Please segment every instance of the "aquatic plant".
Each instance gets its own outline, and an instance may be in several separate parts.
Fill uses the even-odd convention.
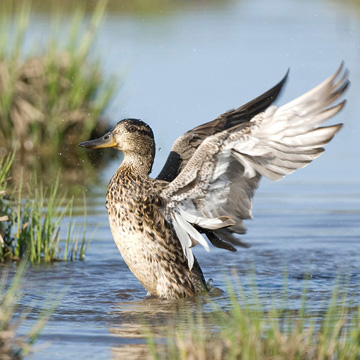
[[[353,293],[353,299],[357,305],[350,305],[349,295],[341,290],[340,283],[335,286],[331,299],[327,300],[326,311],[316,314],[308,309],[308,301],[305,289],[302,297],[300,309],[296,311],[287,306],[289,294],[286,286],[280,298],[274,299],[273,304],[270,308],[260,301],[257,295],[256,286],[250,296],[240,286],[234,287],[230,285],[228,293],[231,300],[230,310],[225,311],[216,304],[216,300],[209,300],[213,309],[212,313],[205,315],[200,311],[196,312],[181,320],[179,325],[172,321],[167,327],[165,341],[157,341],[154,335],[148,335],[148,347],[153,359],[175,359],[211,360],[236,359],[263,360],[267,359],[300,360],[354,360],[360,358],[360,309],[358,296]]]
[[[14,157],[10,155],[0,162],[0,263],[9,260],[19,260],[25,257],[32,263],[49,262],[57,260],[80,260],[84,258],[88,243],[85,238],[86,226],[84,221],[84,228],[81,240],[74,233],[75,224],[72,219],[73,205],[73,198],[68,199],[65,193],[60,194],[58,178],[53,187],[45,188],[34,180],[32,186],[28,186],[25,200],[23,200],[23,192],[22,185],[10,194],[6,190],[7,178]],[[61,241],[60,234],[60,224],[66,219],[68,223],[68,228],[65,241]],[[64,253],[61,257],[61,245],[64,245]]]
[[[115,93],[118,83],[117,77],[105,78],[101,73],[99,61],[92,59],[90,55],[106,6],[106,1],[98,1],[90,20],[86,20],[83,7],[77,6],[74,10],[70,20],[58,12],[54,14],[53,30],[50,34],[48,43],[42,51],[33,44],[33,51],[24,56],[25,40],[28,32],[31,15],[29,2],[22,2],[19,12],[8,0],[1,2],[0,24],[0,143],[7,148],[15,147],[29,151],[35,150],[50,157],[78,143],[80,138],[88,138],[93,131],[103,132],[107,125],[106,121],[101,122],[99,118]],[[61,46],[64,35],[68,33],[65,46]],[[62,24],[71,24],[67,32]]]
[[[26,317],[27,313],[30,309],[25,309],[18,315],[16,320],[17,305],[22,295],[22,283],[26,267],[25,262],[21,262],[18,266],[15,275],[9,281],[9,268],[3,268],[1,272],[0,281],[0,359],[5,360],[15,360],[20,359],[31,351],[32,346],[56,305],[53,301],[53,305],[50,309],[42,311],[37,320],[34,326],[30,329],[28,333],[22,336],[17,334],[18,329]]]

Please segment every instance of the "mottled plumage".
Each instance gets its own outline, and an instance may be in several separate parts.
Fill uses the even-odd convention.
[[[109,183],[106,199],[106,206],[109,216],[110,227],[116,244],[126,263],[134,274],[150,294],[166,298],[174,298],[192,296],[205,290],[205,282],[202,272],[196,261],[191,271],[188,267],[185,256],[172,226],[165,218],[160,210],[164,207],[163,200],[160,196],[162,189],[161,183],[135,171],[132,165],[121,166]]]
[[[150,294],[163,298],[176,298],[193,296],[208,290],[200,267],[190,248],[200,243],[209,251],[209,245],[200,233],[204,233],[214,246],[236,252],[234,245],[245,245],[233,234],[243,234],[246,230],[242,220],[251,218],[252,199],[262,176],[276,181],[297,169],[305,166],[324,151],[323,146],[330,141],[336,132],[341,128],[341,124],[322,127],[321,124],[339,112],[346,101],[329,108],[343,93],[348,86],[347,73],[342,66],[334,75],[306,94],[279,108],[270,104],[278,96],[287,76],[276,86],[254,100],[235,110],[227,112],[213,121],[194,128],[177,139],[166,163],[157,179],[149,178],[155,155],[155,142],[151,128],[142,121],[135,119],[126,119],[119,122],[113,130],[99,139],[81,143],[80,146],[91,148],[114,147],[124,153],[124,160],[109,183],[106,198],[110,227],[116,244],[126,264]]]

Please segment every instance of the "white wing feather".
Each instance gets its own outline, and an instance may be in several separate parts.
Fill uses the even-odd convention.
[[[191,270],[194,260],[191,248],[199,243],[209,252],[208,244],[193,225],[212,230],[227,228],[230,232],[245,233],[245,228],[241,220],[251,218],[252,198],[262,175],[272,180],[278,180],[299,168],[304,167],[324,151],[323,146],[329,142],[342,125],[320,127],[324,122],[338,113],[344,105],[344,101],[332,107],[326,108],[340,97],[349,84],[346,71],[340,76],[343,71],[343,65],[335,74],[307,93],[281,107],[270,106],[266,111],[255,116],[252,120],[206,138],[198,148],[179,175],[162,191],[162,196],[169,201],[166,211],[170,216]]]

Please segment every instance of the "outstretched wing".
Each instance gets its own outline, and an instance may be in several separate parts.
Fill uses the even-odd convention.
[[[177,139],[173,145],[171,151],[163,168],[157,178],[159,180],[163,180],[171,182],[180,172],[195,152],[204,139],[210,136],[242,123],[249,121],[256,115],[268,108],[275,100],[278,96],[288,76],[289,70],[282,80],[272,88],[253,100],[238,108],[227,112],[221,115],[212,121],[201,125],[193,129],[188,131]]]
[[[348,86],[347,72],[342,65],[335,74],[307,93],[281,107],[270,106],[266,111],[257,115],[248,122],[239,124],[205,139],[198,148],[177,177],[163,189],[162,195],[167,201],[167,215],[172,222],[188,259],[190,268],[193,261],[191,247],[200,243],[204,245],[205,241],[195,228],[212,232],[221,242],[219,247],[231,249],[236,240],[232,233],[243,234],[245,230],[242,220],[252,218],[252,198],[262,176],[274,180],[278,180],[297,169],[305,166],[320,155],[324,150],[323,146],[329,142],[342,125],[320,126],[326,121],[338,113],[344,105],[345,100],[334,106],[332,105],[343,93]]]

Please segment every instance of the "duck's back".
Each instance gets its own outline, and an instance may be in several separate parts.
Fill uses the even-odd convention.
[[[147,176],[138,175],[129,169],[121,166],[110,181],[106,198],[106,207],[108,212],[110,226],[114,240],[125,262],[133,273],[147,290],[153,295],[168,298],[175,298],[194,295],[205,290],[205,282],[201,270],[196,261],[190,272],[187,261],[184,256],[181,245],[171,224],[166,220],[162,211],[163,201],[160,197],[161,186],[159,182]]]

